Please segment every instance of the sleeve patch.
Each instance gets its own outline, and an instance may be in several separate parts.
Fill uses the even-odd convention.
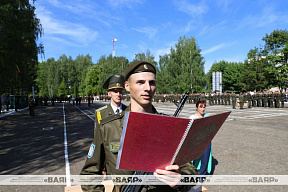
[[[95,145],[92,143],[89,150],[88,154],[88,158],[91,158],[93,156],[95,148]]]
[[[112,142],[114,143],[110,143],[110,151],[113,152],[118,152],[120,147],[120,142]]]

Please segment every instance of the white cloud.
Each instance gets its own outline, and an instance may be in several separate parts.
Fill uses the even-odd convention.
[[[215,46],[207,50],[204,50],[202,53],[202,55],[205,55],[216,51],[225,47],[226,45],[223,43],[220,44]]]
[[[179,11],[186,13],[192,16],[193,17],[201,16],[201,15],[205,14],[208,10],[209,9],[205,2],[206,1],[202,1],[197,4],[193,4],[191,3],[186,0],[174,0],[175,4]]]
[[[212,33],[215,33],[215,31],[219,31],[223,30],[224,31],[226,27],[225,25],[227,24],[226,20],[223,20],[219,23],[217,23],[213,25],[206,25],[202,27],[201,28],[200,33],[199,31],[199,35],[208,35]]]
[[[154,39],[156,34],[158,30],[152,27],[148,27],[150,26],[146,27],[136,28],[131,28],[136,31],[144,34],[148,36],[148,38],[152,40]]]
[[[89,10],[89,12],[93,11],[91,9],[92,6],[88,5],[86,1],[86,3],[80,2],[81,3],[77,3],[77,1],[67,1],[51,0],[47,0],[47,2],[51,4],[53,6],[57,8],[59,8],[63,9],[67,11],[68,10],[72,12],[77,14],[82,13],[87,13]],[[93,6],[95,6],[94,4]]]
[[[140,51],[139,53],[146,53],[146,52],[148,48],[146,47],[148,47],[146,43],[142,41],[137,45],[137,46]]]
[[[170,54],[171,52],[171,47],[174,48],[175,48],[175,44],[177,44],[177,41],[170,41],[172,42],[167,42],[165,46],[166,47],[158,48],[160,49],[151,50],[152,55],[155,57],[155,61],[158,62],[159,62],[159,58],[160,60],[159,56],[164,56],[166,54]]]
[[[218,1],[214,1],[217,6],[219,7],[225,12],[230,11],[228,10],[232,8],[228,6],[230,5],[228,4],[233,3],[232,1],[228,0],[216,0]]]
[[[165,48],[158,49],[154,51],[152,51],[153,56],[154,55],[156,63],[157,62],[159,62],[160,56],[164,56],[166,54],[170,54],[170,51],[171,47],[167,48],[169,47]]]
[[[121,7],[132,8],[137,4],[143,4],[144,1],[142,0],[108,0],[108,4],[113,7]]]
[[[284,23],[288,23],[288,19],[287,21],[288,16],[287,12],[277,12],[277,10],[275,11],[273,7],[265,7],[261,13],[261,14],[256,15],[250,14],[246,16],[243,20],[239,22],[237,29],[241,29],[249,27],[254,28],[259,28],[261,27],[273,25],[279,23],[283,24]]]
[[[77,42],[83,44],[85,44],[91,41],[95,40],[98,35],[98,32],[96,31],[91,30],[87,27],[83,25],[66,21],[60,21],[56,19],[53,18],[51,13],[47,11],[45,11],[44,7],[38,7],[37,11],[36,12],[38,18],[39,18],[43,28],[44,28],[44,36],[47,36],[51,38],[51,36],[57,36],[57,38],[69,39],[72,41]]]
[[[192,25],[196,23],[193,21],[189,21],[185,27],[184,26],[183,34],[185,34],[189,32],[193,29],[195,29],[195,25]]]

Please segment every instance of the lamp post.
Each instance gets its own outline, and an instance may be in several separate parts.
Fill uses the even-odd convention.
[[[115,39],[112,39],[113,49],[112,56],[115,57],[115,42],[117,41],[116,37]]]

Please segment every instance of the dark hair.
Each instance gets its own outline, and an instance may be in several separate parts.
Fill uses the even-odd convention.
[[[198,100],[196,103],[196,108],[198,108],[199,104],[204,104],[205,108],[206,106],[206,102],[204,101]]]

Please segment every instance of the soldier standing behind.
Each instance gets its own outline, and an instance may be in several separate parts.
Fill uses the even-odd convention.
[[[234,92],[233,91],[231,96],[232,102],[232,108],[235,109],[236,109],[236,96]]]
[[[284,108],[284,104],[285,96],[284,90],[281,94],[280,92],[280,97],[281,101],[280,99],[281,103],[281,108]]]
[[[217,96],[215,92],[212,97],[214,97],[212,99],[212,103],[213,105],[217,105]]]
[[[231,94],[229,92],[227,95],[228,105],[231,105]]]
[[[227,105],[227,99],[228,101],[227,97],[227,93],[224,93],[224,97],[223,95],[224,99],[224,105]]]
[[[256,93],[254,91],[254,94],[252,96],[252,106],[255,107],[256,107]]]
[[[6,107],[6,111],[9,112],[9,108],[10,102],[8,94],[6,97],[5,103]]]
[[[251,103],[252,100],[252,97],[249,91],[247,94],[248,106],[246,107],[251,108],[252,108],[252,103],[251,105],[252,101]]]
[[[269,104],[270,108],[273,108],[273,105],[274,95],[271,91],[269,94]]]
[[[100,124],[101,121],[109,116],[113,115],[117,113],[121,113],[122,111],[126,109],[126,105],[122,104],[121,102],[123,97],[124,81],[124,76],[120,74],[114,74],[107,78],[103,84],[103,88],[108,90],[108,95],[111,99],[109,104],[102,107],[96,110],[95,111],[95,125],[94,129],[101,125]]]
[[[224,105],[224,94],[222,92],[220,96],[221,100],[221,105]]]
[[[34,110],[35,104],[33,97],[31,96],[28,102],[29,108],[30,116],[35,116]]]
[[[275,108],[279,108],[280,106],[279,107],[280,102],[279,104],[280,99],[280,95],[277,91],[275,94]]]
[[[240,109],[243,109],[244,101],[244,97],[242,93],[240,93],[239,98],[240,105]]]
[[[264,105],[262,104],[263,96],[261,92],[259,93],[258,94],[258,107],[262,107]]]
[[[88,106],[90,106],[90,104],[91,98],[89,94],[87,100],[88,98]]]
[[[263,107],[265,107],[266,109],[268,101],[268,96],[266,92],[263,92]]]
[[[212,104],[212,97],[210,92],[208,96],[209,103],[210,107]]]

